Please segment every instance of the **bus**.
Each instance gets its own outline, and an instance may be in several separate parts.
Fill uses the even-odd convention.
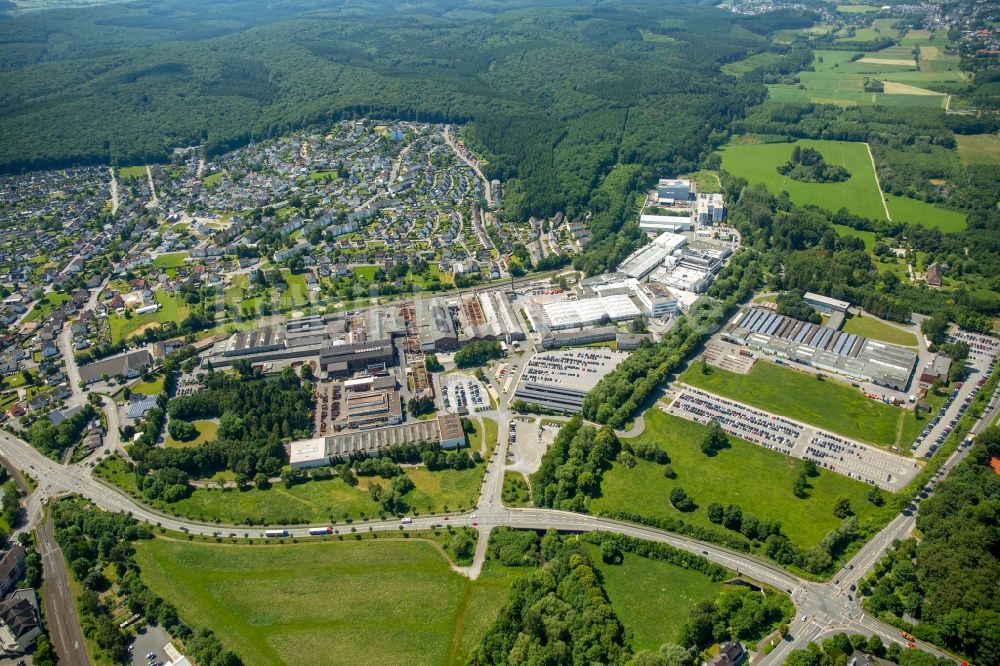
[[[333,533],[332,527],[317,527],[315,528],[309,528],[309,535],[328,535]]]
[[[270,538],[285,537],[289,536],[288,530],[283,529],[278,530],[265,530],[264,536]]]

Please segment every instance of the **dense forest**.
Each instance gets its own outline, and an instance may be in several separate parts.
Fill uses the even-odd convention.
[[[132,163],[164,160],[175,146],[204,144],[209,157],[250,141],[341,118],[361,115],[431,121],[467,122],[466,139],[488,156],[488,175],[508,180],[505,206],[512,215],[581,211],[598,179],[617,162],[643,164],[653,172],[682,170],[694,165],[724,125],[765,96],[759,77],[734,78],[720,73],[720,65],[772,47],[766,37],[774,29],[808,25],[812,18],[791,11],[751,17],[687,3],[619,2],[582,7],[565,1],[492,3],[430,2],[401,4],[378,0],[360,6],[300,0],[285,3],[169,0],[157,4],[135,3],[21,15],[0,22],[0,84],[7,93],[0,102],[0,168],[11,170],[77,163]],[[801,65],[802,52],[795,52],[790,71]]]
[[[1000,597],[996,593],[996,582],[1000,577],[1000,521],[997,510],[1000,499],[1000,479],[990,466],[990,459],[1000,455],[1000,428],[993,427],[980,433],[971,453],[920,507],[916,524],[922,539],[899,542],[886,558],[878,564],[861,586],[867,610],[910,631],[922,639],[942,645],[979,663],[987,663],[1000,653]],[[904,616],[918,621],[913,628],[904,620]]]

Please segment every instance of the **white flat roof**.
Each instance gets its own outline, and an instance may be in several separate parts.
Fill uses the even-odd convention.
[[[327,458],[325,442],[325,438],[321,437],[307,440],[294,441],[289,444],[289,460],[290,464],[314,461]]]

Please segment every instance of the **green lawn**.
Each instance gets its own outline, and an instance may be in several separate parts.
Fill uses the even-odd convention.
[[[187,498],[172,504],[154,503],[162,510],[189,518],[235,524],[292,524],[356,521],[380,516],[381,510],[369,497],[368,488],[373,482],[388,487],[390,482],[381,478],[361,477],[358,486],[349,486],[338,478],[305,482],[286,489],[281,483],[266,490],[252,488],[242,491],[232,489],[198,488]],[[446,470],[431,472],[423,468],[410,468],[406,471],[416,486],[403,497],[412,512],[424,514],[469,509],[475,504],[485,466],[481,464],[469,470]],[[126,489],[135,484],[119,476]]]
[[[188,256],[188,252],[184,251],[176,252],[161,254],[156,257],[153,262],[153,266],[163,268],[175,268],[183,265],[184,261]]]
[[[141,166],[134,166],[120,167],[118,170],[118,177],[124,180],[131,180],[141,178],[147,178],[146,166],[139,165]]]
[[[703,454],[699,445],[706,429],[702,425],[669,415],[655,406],[644,414],[646,431],[632,441],[636,443],[650,442],[666,450],[677,478],[668,479],[663,476],[661,465],[641,460],[630,469],[616,463],[603,477],[600,496],[591,501],[590,512],[627,511],[647,516],[681,518],[689,523],[722,529],[708,520],[706,508],[710,501],[740,504],[744,513],[781,522],[783,531],[800,547],[807,548],[814,546],[842,521],[832,514],[837,497],[848,497],[862,525],[879,518],[877,509],[866,498],[871,486],[823,469],[810,482],[809,496],[804,499],[795,498],[791,484],[803,466],[801,461],[732,437],[731,446],[710,457]],[[668,495],[674,486],[681,486],[695,501],[697,508],[689,513],[679,513],[669,504]]]
[[[57,292],[52,292],[43,295],[41,299],[35,304],[24,320],[26,322],[39,322],[45,319],[54,311],[66,302],[70,300],[70,295]]]
[[[362,266],[357,266],[352,268],[352,271],[356,276],[361,277],[369,281],[373,281],[378,267],[373,265],[366,265]]]
[[[794,202],[800,205],[812,203],[833,212],[845,206],[852,213],[875,219],[886,219],[867,148],[863,143],[838,141],[801,140],[794,143],[752,144],[748,143],[728,144],[720,150],[723,167],[735,176],[745,178],[751,183],[763,182],[774,194],[787,191]],[[818,149],[828,163],[844,166],[852,175],[848,180],[837,183],[807,183],[794,180],[778,173],[776,168],[789,161],[794,145]]]
[[[163,294],[160,290],[154,293],[155,299],[161,306],[157,311],[129,318],[114,314],[109,317],[109,322],[112,342],[116,342],[130,336],[141,328],[150,324],[159,324],[171,321],[179,323],[187,316],[188,307],[181,296]]]
[[[715,368],[706,376],[693,364],[679,379],[693,386],[832,431],[851,438],[884,446],[896,444],[905,445],[911,443],[923,426],[925,417],[916,418],[912,410],[892,406],[869,398],[856,389],[831,378],[820,381],[813,375],[764,361],[757,361],[749,374],[743,375]]]
[[[961,212],[945,209],[921,201],[889,194],[885,194],[886,198],[893,220],[918,224],[927,228],[939,227],[942,232],[950,233],[963,230],[966,226],[966,216]]]
[[[275,545],[216,545],[161,539],[137,543],[137,557],[145,583],[178,608],[181,618],[197,626],[210,626],[225,646],[237,652],[248,666],[264,666],[273,664],[320,665],[335,663],[421,664],[464,664],[503,604],[511,581],[520,573],[487,562],[479,579],[473,582],[452,571],[437,546],[429,540],[393,537],[374,540]]]
[[[137,384],[131,388],[133,393],[141,393],[148,396],[155,396],[162,392],[164,387],[165,378],[162,374],[149,381],[144,381]]]
[[[198,436],[192,440],[184,442],[175,440],[168,434],[165,440],[165,445],[169,448],[182,448],[193,447],[216,439],[218,430],[218,422],[209,420],[196,420],[192,422],[198,431]]]
[[[980,164],[1000,164],[1000,135],[956,135],[958,153],[961,160],[965,165]]]
[[[853,236],[861,239],[865,245],[865,249],[871,252],[874,246],[875,240],[875,233],[870,231],[858,230],[848,226],[835,224],[834,227],[840,236]]]
[[[220,181],[224,177],[226,173],[223,169],[203,177],[202,182],[206,187],[210,187],[214,185]]]
[[[675,565],[625,552],[623,565],[610,565],[602,563],[599,547],[587,545],[587,549],[601,574],[605,589],[619,618],[627,629],[633,633],[633,650],[657,650],[661,644],[678,640],[676,634],[696,605],[702,602],[714,601],[725,587],[723,583],[716,583],[702,573],[685,569]]]
[[[894,344],[913,347],[917,347],[918,341],[914,334],[885,323],[871,316],[864,317],[853,315],[846,320],[842,330],[846,332],[862,335],[874,339]]]

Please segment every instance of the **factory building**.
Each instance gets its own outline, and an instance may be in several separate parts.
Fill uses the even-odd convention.
[[[659,179],[657,186],[657,198],[660,203],[666,203],[676,201],[687,201],[693,199],[693,195],[694,191],[692,181],[684,179]]]
[[[696,216],[699,225],[713,225],[722,223],[725,217],[726,207],[721,193],[712,193],[708,194],[699,194],[697,199]]]
[[[770,310],[751,306],[740,313],[723,333],[723,339],[736,344],[741,344],[820,369],[901,391],[906,390],[917,362],[917,355],[909,349],[869,339],[863,336],[844,332],[777,314]]]
[[[642,309],[642,314],[651,318],[661,319],[670,316],[679,314],[678,300],[667,287],[655,282],[648,282],[637,285],[634,294]]]
[[[581,300],[549,303],[541,305],[545,323],[550,330],[555,331],[590,326],[600,323],[627,321],[640,316],[641,312],[626,294],[615,295]]]
[[[554,331],[546,330],[541,336],[542,349],[556,349],[562,347],[580,346],[594,344],[616,340],[620,330],[615,326],[603,326],[584,330],[564,331]]]
[[[670,256],[683,247],[688,242],[686,237],[676,233],[664,232],[657,237],[653,242],[637,250],[624,260],[618,270],[629,278],[640,280],[644,279],[657,268]]]
[[[805,301],[818,311],[826,313],[839,312],[846,312],[850,306],[849,302],[844,301],[817,294],[811,292],[807,292],[802,296]]]
[[[395,364],[395,352],[391,340],[385,340],[349,342],[341,340],[323,348],[318,352],[320,368],[332,376],[343,376],[361,371],[383,370]]]
[[[460,344],[477,340],[485,340],[511,342],[525,340],[525,334],[506,294],[499,290],[493,290],[469,294],[464,294],[459,298],[457,310],[458,320],[458,339]]]
[[[294,469],[301,469],[326,466],[336,462],[363,455],[376,456],[382,451],[396,445],[424,443],[436,443],[445,448],[455,448],[465,444],[465,434],[458,415],[446,414],[434,420],[416,421],[388,427],[359,430],[350,430],[326,436],[292,442],[288,445],[290,466]]]
[[[676,233],[686,231],[691,231],[694,227],[692,219],[689,214],[681,215],[660,215],[644,214],[640,216],[639,225],[640,231],[650,233],[661,233],[665,232]]]
[[[445,300],[441,298],[435,297],[426,299],[415,299],[414,304],[416,332],[419,339],[421,350],[425,352],[448,351],[458,350],[458,337],[449,307]]]

